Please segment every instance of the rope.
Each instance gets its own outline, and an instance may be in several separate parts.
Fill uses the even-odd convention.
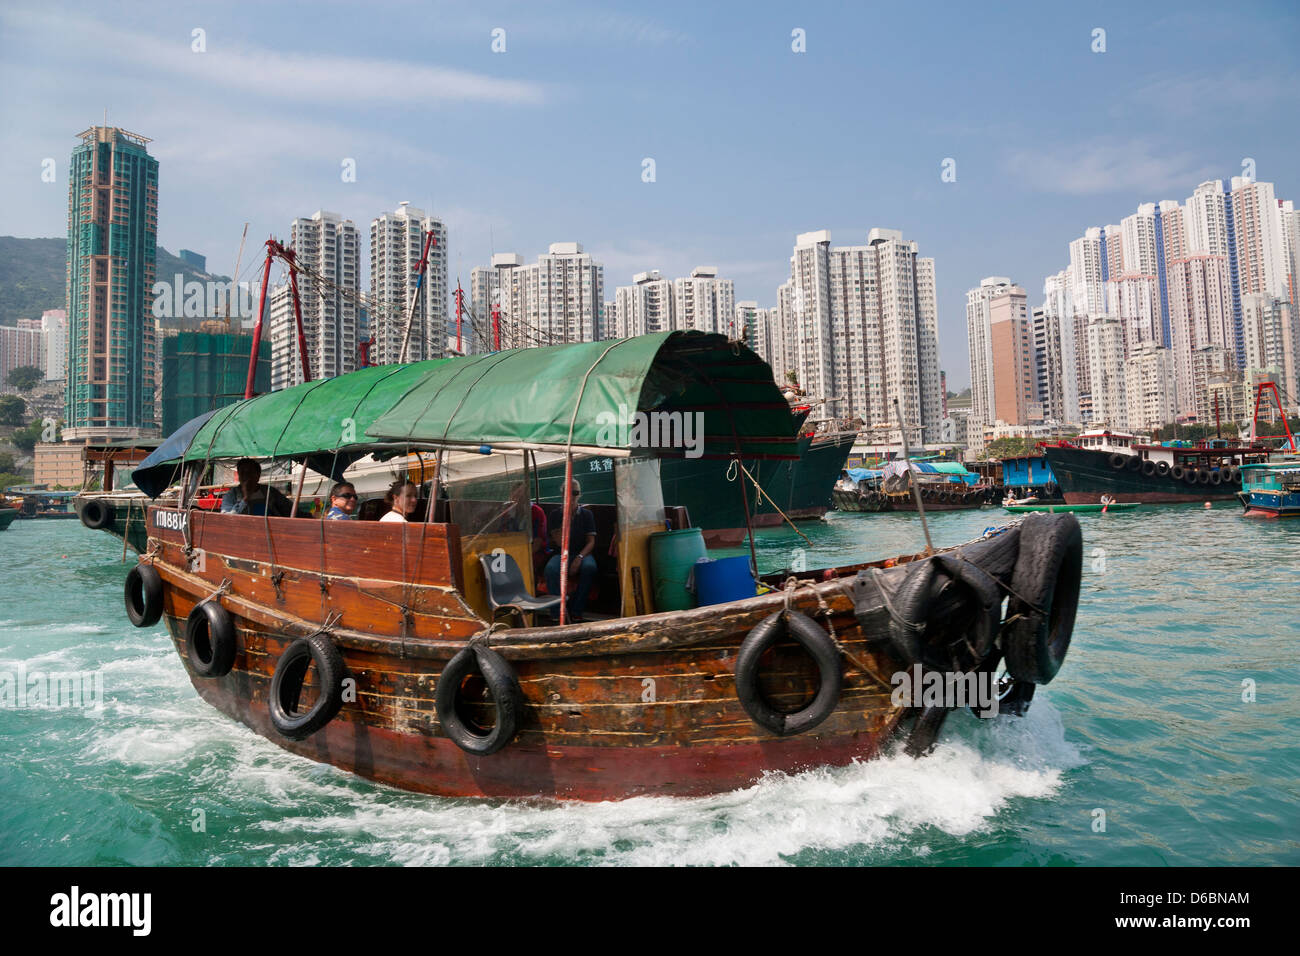
[[[823,594],[812,584],[806,582],[801,585],[796,577],[790,576],[784,583],[786,613],[791,612],[794,594],[798,590],[811,590],[818,604],[818,610],[825,622],[831,641],[840,654],[852,664],[859,672],[884,688],[891,691],[893,686],[879,676],[856,656],[847,650],[839,639],[834,627],[831,609]]]
[[[727,469],[726,476],[728,481],[735,481],[737,476],[736,471],[737,466],[753,484],[760,495],[762,495],[791,527],[812,548],[813,543],[795,524],[770,497],[738,458],[733,458]]]
[[[505,622],[499,621],[493,623],[485,629],[471,636],[467,642],[467,647],[472,647],[478,645],[486,647],[490,646],[490,639],[492,634],[499,630],[503,630],[508,628]]]
[[[222,594],[229,592],[231,585],[230,579],[223,579],[219,586],[196,604],[196,607],[205,605],[213,600]]]

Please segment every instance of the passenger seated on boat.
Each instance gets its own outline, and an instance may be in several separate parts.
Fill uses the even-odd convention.
[[[567,571],[570,578],[577,577],[576,583],[571,580],[568,591],[567,616],[570,621],[581,622],[587,601],[598,573],[598,566],[592,554],[596,546],[597,531],[594,515],[580,504],[580,483],[574,479],[571,484],[572,494],[572,510],[570,516],[569,554],[570,562]],[[558,596],[561,592],[561,569],[564,508],[561,506],[552,510],[549,519],[550,534],[555,551],[545,566],[548,594]]]
[[[358,496],[353,485],[347,482],[341,482],[334,485],[330,493],[331,506],[324,518],[332,520],[350,520],[356,517]]]
[[[236,463],[238,484],[223,495],[220,512],[246,515],[288,517],[292,509],[292,503],[284,494],[275,489],[260,483],[261,466],[255,459],[243,458]]]
[[[385,502],[389,509],[379,520],[383,522],[407,522],[414,511],[418,502],[419,492],[418,486],[407,479],[400,479],[391,485],[385,496]]]
[[[541,575],[549,553],[548,544],[548,523],[545,511],[541,506],[530,500],[526,482],[519,482],[511,489],[511,508],[502,523],[500,530],[511,532],[530,531],[533,562],[535,575]]]

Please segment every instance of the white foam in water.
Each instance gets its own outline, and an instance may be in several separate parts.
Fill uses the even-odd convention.
[[[929,757],[916,761],[895,748],[881,759],[841,768],[816,770],[793,776],[773,775],[745,790],[701,799],[642,797],[617,802],[538,804],[443,800],[382,792],[380,799],[338,786],[337,778],[325,786],[334,798],[345,794],[351,810],[322,816],[296,814],[255,824],[263,830],[295,838],[301,852],[288,854],[282,862],[305,862],[320,849],[318,842],[338,840],[352,852],[364,852],[380,860],[415,865],[464,863],[568,861],[640,865],[778,865],[805,851],[889,847],[920,838],[912,853],[926,855],[923,830],[930,827],[956,839],[988,826],[1012,798],[1049,798],[1061,785],[1062,772],[1083,762],[1076,749],[1065,741],[1060,716],[1046,700],[1036,700],[1027,719],[1006,718],[986,724],[954,717],[954,728]]]

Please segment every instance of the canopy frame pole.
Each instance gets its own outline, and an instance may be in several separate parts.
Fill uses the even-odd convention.
[[[565,475],[565,487],[561,528],[560,573],[560,610],[559,621],[562,626],[567,623],[569,543],[571,529],[572,487],[573,480],[571,449],[566,456]]]

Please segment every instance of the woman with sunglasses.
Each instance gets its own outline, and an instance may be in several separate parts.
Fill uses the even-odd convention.
[[[341,482],[335,485],[331,491],[331,507],[326,515],[326,519],[341,520],[354,519],[358,501],[358,497],[354,487],[351,483]]]

